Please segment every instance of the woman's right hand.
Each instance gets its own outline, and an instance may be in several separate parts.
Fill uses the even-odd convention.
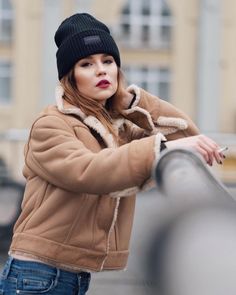
[[[198,135],[165,142],[166,146],[168,149],[175,148],[183,148],[192,150],[197,152],[202,155],[208,165],[212,166],[214,159],[218,164],[222,164],[222,159],[225,158],[224,154],[220,152],[219,151],[220,147],[215,141],[208,137],[202,134]]]

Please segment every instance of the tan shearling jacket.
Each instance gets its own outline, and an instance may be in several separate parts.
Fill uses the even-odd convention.
[[[170,104],[150,94],[134,85],[127,89],[136,94],[136,99],[131,108],[122,112],[122,116],[114,121],[114,125],[121,140],[118,144],[97,119],[91,116],[87,116],[79,109],[63,101],[61,89],[57,90],[57,106],[49,106],[40,115],[33,124],[25,150],[25,164],[23,172],[26,179],[26,186],[22,206],[22,210],[14,229],[14,233],[10,249],[10,253],[32,258],[63,268],[75,271],[85,270],[96,271],[125,268],[129,252],[129,245],[135,205],[135,193],[151,185],[150,179],[153,163],[158,158],[160,149],[160,141],[166,138],[168,140],[198,134],[198,130],[192,121],[183,113]]]

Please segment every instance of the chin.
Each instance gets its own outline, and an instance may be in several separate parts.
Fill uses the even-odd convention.
[[[107,92],[100,95],[97,95],[95,99],[98,100],[103,100],[101,101],[107,100],[112,97],[115,93],[115,91],[107,91]]]

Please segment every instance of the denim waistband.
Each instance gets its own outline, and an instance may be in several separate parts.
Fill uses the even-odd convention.
[[[78,277],[86,279],[90,276],[90,273],[86,272],[77,272],[77,273],[64,270],[61,269],[53,266],[51,266],[42,262],[19,260],[14,258],[10,256],[7,260],[3,269],[2,276],[7,278],[10,271],[10,270],[15,271],[13,270],[20,271],[25,271],[35,269],[33,270],[37,269],[41,271],[49,274],[53,274],[63,279],[77,279]]]

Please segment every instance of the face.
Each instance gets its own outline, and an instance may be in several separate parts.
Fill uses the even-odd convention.
[[[94,54],[80,60],[76,64],[74,70],[74,76],[77,88],[82,95],[86,97],[89,97],[102,103],[105,104],[106,100],[116,93],[118,85],[118,68],[113,57],[109,55],[105,54]]]

